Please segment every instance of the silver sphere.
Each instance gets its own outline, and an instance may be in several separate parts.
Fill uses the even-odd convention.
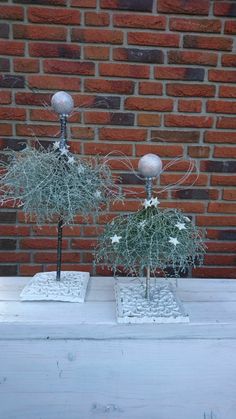
[[[59,91],[52,96],[51,103],[52,106],[54,111],[59,114],[63,114],[66,115],[70,114],[74,107],[74,102],[72,96],[67,93],[63,91]]]
[[[139,172],[145,177],[149,177],[152,178],[156,177],[161,173],[162,169],[162,162],[159,156],[158,156],[154,154],[150,153],[145,155],[139,160],[138,167]]]

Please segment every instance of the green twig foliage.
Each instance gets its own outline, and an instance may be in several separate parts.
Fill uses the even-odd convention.
[[[147,267],[150,267],[151,274],[155,276],[158,272],[167,276],[170,269],[175,277],[188,267],[202,263],[204,251],[204,245],[200,233],[190,220],[189,218],[184,216],[181,211],[174,209],[159,209],[154,204],[133,214],[123,215],[119,216],[107,225],[103,233],[100,238],[97,250],[96,261],[104,263],[107,266],[115,273],[119,272],[119,268],[122,267],[126,273],[138,276],[145,273]]]
[[[75,216],[79,214],[86,216],[91,212],[96,213],[106,204],[111,200],[118,198],[117,187],[115,187],[110,170],[107,165],[101,162],[96,158],[88,160],[69,153],[67,147],[62,151],[58,149],[58,145],[56,142],[53,147],[49,149],[39,148],[28,146],[20,152],[8,151],[8,163],[1,162],[0,199],[1,204],[12,202],[12,204],[21,207],[26,214],[31,218],[36,218],[38,223],[50,222],[55,221],[55,217],[58,219],[63,219],[64,224],[68,224],[73,222]]]

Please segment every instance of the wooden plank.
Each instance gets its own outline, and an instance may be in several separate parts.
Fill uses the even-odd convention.
[[[23,418],[28,419],[81,419],[105,418],[144,419],[170,419],[179,418],[203,419],[205,413],[214,412],[214,419],[235,419],[236,404],[235,399],[236,373],[236,341],[181,341],[167,342],[127,341],[105,342],[69,341],[53,342],[24,341],[20,342],[1,342],[0,349],[0,395],[1,417],[5,419]]]

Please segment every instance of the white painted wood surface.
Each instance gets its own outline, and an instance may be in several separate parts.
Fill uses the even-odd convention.
[[[111,418],[134,419],[236,419],[236,280],[205,280],[180,279],[177,293],[190,317],[190,324],[176,324],[120,325],[116,324],[113,284],[113,278],[92,278],[88,288],[87,301],[83,304],[78,304],[51,302],[19,302],[19,294],[29,278],[0,278],[0,419],[102,419]]]

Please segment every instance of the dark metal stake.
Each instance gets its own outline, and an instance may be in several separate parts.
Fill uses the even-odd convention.
[[[63,220],[61,219],[58,223],[58,232],[57,249],[57,269],[56,280],[59,281],[61,280],[61,271],[62,253],[62,234],[63,224]]]
[[[150,300],[150,266],[147,266],[146,271],[146,281],[145,298],[148,300]],[[146,184],[147,200],[150,200],[152,197],[152,192],[153,182],[151,177],[147,177],[146,180]]]

